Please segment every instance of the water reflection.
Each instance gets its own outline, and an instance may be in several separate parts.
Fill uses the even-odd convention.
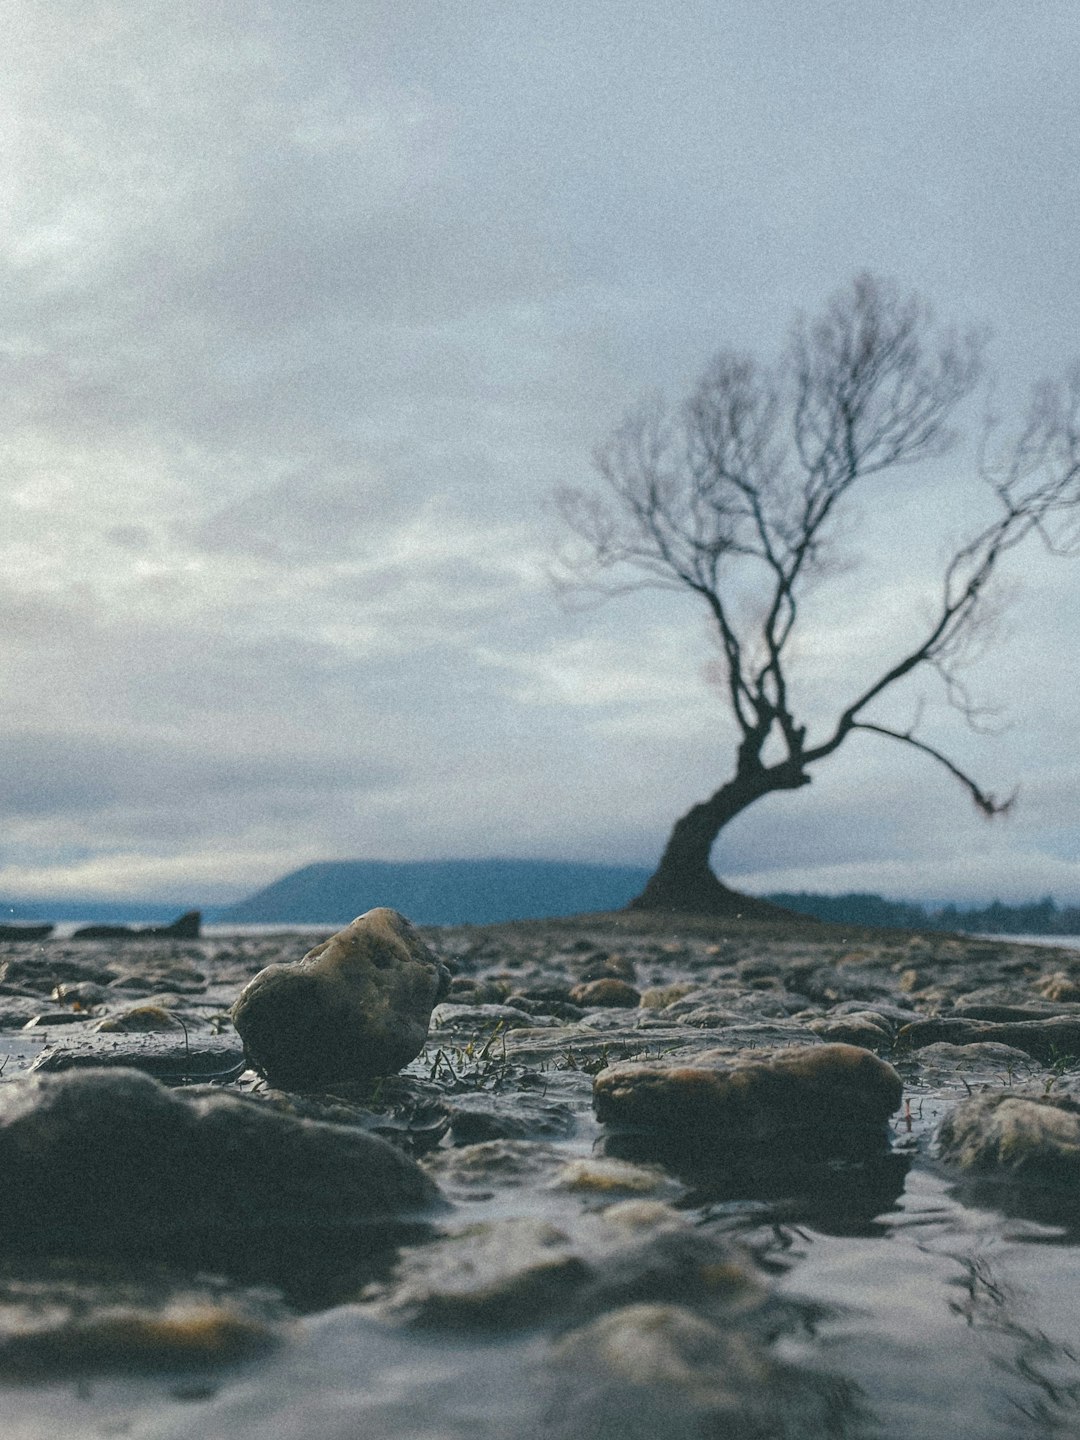
[[[993,1344],[994,1363],[1003,1374],[1017,1380],[1019,1388],[1008,1390],[1008,1401],[1018,1414],[1052,1431],[1067,1422],[1072,1424],[1080,1407],[1080,1346],[1049,1336],[1025,1314],[1033,1308],[1031,1293],[1008,1278],[985,1253],[950,1254],[962,1272],[950,1283],[959,1294],[949,1301],[949,1310],[972,1329],[986,1332]]]
[[[878,1218],[894,1209],[903,1191],[913,1157],[911,1152],[885,1149],[879,1141],[852,1157],[817,1160],[773,1151],[753,1150],[706,1161],[683,1148],[673,1150],[655,1131],[606,1132],[600,1144],[604,1154],[635,1162],[656,1162],[658,1146],[665,1151],[661,1161],[690,1188],[682,1205],[717,1216],[726,1211],[735,1219],[742,1213],[758,1219],[768,1216],[810,1225],[825,1234],[856,1236],[883,1234]]]

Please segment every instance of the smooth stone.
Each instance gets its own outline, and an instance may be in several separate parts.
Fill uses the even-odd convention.
[[[435,1006],[431,1013],[431,1038],[434,1042],[440,1038],[439,1032],[452,1032],[466,1029],[490,1037],[493,1033],[513,1029],[549,1026],[557,1022],[546,1015],[536,1016],[507,1004],[497,1003],[469,1004],[444,1002]]]
[[[938,1132],[937,1147],[941,1160],[968,1171],[1048,1184],[1075,1185],[1080,1178],[1080,1102],[1069,1096],[1032,1090],[983,1092],[963,1101],[944,1119]]]
[[[465,1198],[485,1198],[498,1189],[536,1188],[541,1181],[550,1179],[565,1161],[565,1153],[546,1142],[515,1139],[495,1139],[461,1146],[447,1150],[436,1150],[424,1160],[424,1168],[444,1186]]]
[[[685,1146],[698,1153],[761,1148],[782,1139],[805,1144],[817,1153],[844,1153],[861,1131],[880,1131],[902,1100],[902,1082],[896,1071],[869,1051],[852,1045],[825,1044],[768,1051],[746,1051],[736,1054],[706,1051],[684,1065],[670,1061],[622,1062],[600,1072],[593,1081],[593,1100],[597,1117],[603,1124],[660,1131],[665,1147]]]
[[[576,985],[570,992],[570,1001],[581,1008],[599,1007],[633,1008],[639,1005],[641,998],[640,992],[625,980],[612,976],[599,978]]]
[[[8,1249],[30,1254],[153,1258],[161,1262],[212,1266],[231,1274],[275,1273],[299,1256],[341,1269],[375,1243],[381,1227],[437,1205],[438,1189],[413,1161],[382,1139],[354,1129],[291,1117],[217,1088],[193,1095],[169,1089],[136,1070],[112,1069],[34,1075],[0,1088],[0,1229]]]
[[[502,1094],[481,1092],[449,1098],[450,1125],[455,1145],[467,1145],[495,1139],[566,1138],[576,1129],[576,1118],[570,1107],[564,1103],[517,1091],[510,1102]]]
[[[685,1187],[657,1166],[644,1166],[606,1157],[591,1157],[567,1161],[549,1184],[551,1189],[610,1204],[614,1200],[627,1197],[645,1197],[680,1198],[686,1193]]]
[[[365,1292],[384,1319],[438,1327],[533,1328],[555,1313],[562,1324],[574,1323],[635,1299],[694,1302],[719,1315],[747,1318],[761,1311],[769,1293],[744,1253],[716,1234],[709,1234],[660,1200],[621,1200],[599,1213],[561,1215],[556,1223],[536,1216],[481,1221],[423,1245],[403,1248],[391,1277]]]
[[[764,1352],[740,1335],[724,1330],[685,1307],[672,1304],[640,1303],[620,1308],[565,1336],[555,1348],[555,1356],[631,1387],[663,1386],[691,1392],[694,1397],[726,1410],[738,1398],[739,1392],[750,1392],[769,1379],[769,1365]]]
[[[280,1089],[317,1090],[339,1081],[394,1074],[421,1053],[427,1039],[432,1009],[448,988],[451,975],[403,916],[389,908],[378,908],[365,913],[295,962],[266,966],[243,990],[230,1011],[251,1065],[271,1084]]]
[[[116,1305],[85,1313],[46,1311],[46,1319],[37,1314],[31,1323],[0,1336],[0,1374],[19,1379],[41,1379],[53,1382],[66,1375],[88,1371],[133,1373],[232,1366],[260,1356],[280,1345],[287,1332],[283,1325],[274,1325],[227,1304],[197,1301],[174,1303],[160,1311]]]
[[[181,1031],[185,1027],[179,1019],[163,1006],[146,1004],[96,1020],[91,1027],[95,1033],[151,1033]]]
[[[782,1437],[816,1440],[854,1433],[861,1406],[856,1390],[836,1376],[795,1369],[776,1359],[763,1335],[705,1317],[681,1303],[641,1301],[627,1304],[565,1334],[551,1350],[553,1397],[548,1419],[551,1434],[559,1440],[588,1436],[662,1437],[666,1440],[763,1440]]]
[[[893,1036],[885,1023],[873,1014],[856,1012],[841,1016],[829,1016],[807,1021],[807,1028],[826,1042],[850,1044],[874,1051],[891,1048]]]
[[[567,1232],[547,1221],[529,1217],[479,1224],[421,1247],[404,1251],[392,1282],[384,1291],[369,1292],[369,1299],[382,1295],[379,1312],[387,1319],[403,1319],[420,1326],[451,1328],[496,1328],[534,1324],[563,1303],[566,1293],[584,1279],[587,1268],[571,1246]]]

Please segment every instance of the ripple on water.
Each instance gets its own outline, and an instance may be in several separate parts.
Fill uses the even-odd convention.
[[[1022,1219],[1003,1224],[1001,1214],[961,1204],[949,1182],[930,1167],[915,1166],[894,1216],[883,1217],[880,1239],[834,1238],[803,1229],[785,1237],[790,1270],[780,1286],[786,1295],[829,1307],[832,1313],[813,1336],[780,1342],[784,1353],[805,1364],[835,1367],[858,1385],[875,1417],[871,1435],[907,1440],[1017,1440],[1020,1436],[1075,1435],[1080,1421],[1080,1312],[1075,1304],[1080,1282],[1080,1250],[1071,1231]]]

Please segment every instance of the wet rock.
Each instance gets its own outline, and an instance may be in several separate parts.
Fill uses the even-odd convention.
[[[404,1249],[390,1279],[369,1288],[365,1296],[383,1318],[422,1326],[504,1328],[533,1328],[555,1313],[572,1322],[635,1300],[669,1300],[679,1297],[730,1317],[761,1310],[769,1295],[744,1254],[716,1235],[705,1233],[669,1206],[656,1200],[636,1199],[613,1204],[599,1214],[568,1216],[558,1222],[530,1217],[486,1221],[463,1228],[426,1245]]]
[[[790,1149],[824,1154],[843,1154],[866,1141],[868,1134],[880,1134],[889,1116],[899,1107],[903,1085],[895,1070],[866,1050],[848,1045],[821,1045],[765,1052],[705,1052],[686,1065],[667,1061],[627,1062],[609,1067],[594,1078],[593,1097],[597,1118],[604,1124],[653,1132],[665,1153],[675,1147],[702,1157],[783,1144]]]
[[[580,979],[582,983],[611,978],[619,979],[632,984],[636,978],[636,966],[631,956],[624,954],[615,953],[599,955],[589,960],[579,971]]]
[[[424,1167],[441,1185],[463,1198],[473,1199],[488,1198],[496,1188],[515,1189],[535,1186],[551,1178],[564,1163],[565,1157],[555,1146],[544,1142],[512,1139],[497,1139],[435,1152],[424,1159]]]
[[[1001,1084],[1017,1076],[1028,1078],[1037,1066],[1029,1054],[1016,1048],[992,1042],[957,1045],[938,1042],[918,1050],[918,1075],[922,1083],[949,1084]]]
[[[529,1015],[548,1015],[564,1021],[581,1020],[586,1012],[582,1007],[569,1001],[570,987],[539,987],[540,993],[532,989],[527,992],[513,992],[507,998],[507,1003]]]
[[[407,1077],[400,1076],[373,1083],[334,1087],[346,1093],[307,1095],[258,1087],[254,1092],[239,1092],[250,1103],[268,1106],[282,1114],[357,1128],[386,1139],[410,1155],[423,1155],[436,1147],[450,1129],[451,1111],[440,1097]],[[188,1094],[205,1093],[206,1087],[192,1087]]]
[[[162,1006],[149,1004],[133,1007],[121,1013],[107,1016],[94,1022],[91,1028],[94,1032],[107,1033],[142,1033],[180,1031],[185,1027],[178,1018]]]
[[[584,982],[574,987],[570,993],[570,998],[573,1003],[584,1008],[596,1006],[629,1008],[638,1006],[641,998],[640,992],[632,985],[621,979],[611,976]]]
[[[1062,1059],[1080,1059],[1080,1017],[1061,1016],[1007,1023],[941,1016],[912,1022],[901,1029],[898,1038],[899,1044],[915,1049],[938,1042],[962,1045],[991,1042],[1006,1045],[1023,1051],[1044,1063],[1052,1064]]]
[[[1080,1002],[1080,982],[1064,971],[1056,971],[1039,979],[1033,984],[1033,988],[1047,1000],[1054,1002]]]
[[[381,1225],[436,1204],[438,1190],[415,1163],[381,1139],[352,1129],[289,1117],[218,1090],[188,1098],[135,1071],[116,1069],[33,1076],[0,1088],[0,1229],[9,1251],[51,1255],[147,1256],[165,1263],[210,1265],[232,1274],[271,1273],[304,1255],[306,1264],[321,1254],[339,1267],[373,1243]]]
[[[1015,1090],[983,1092],[963,1101],[942,1121],[937,1140],[939,1158],[964,1170],[1042,1183],[1074,1186],[1080,1178],[1080,1103],[1074,1097],[1031,1090]]]
[[[962,1018],[989,1021],[995,1023],[1019,1023],[1080,1014],[1080,1006],[1065,1004],[1006,1002],[1002,1000],[972,999],[966,995],[958,998],[951,1010],[944,1018]],[[908,1017],[913,1020],[918,1017]]]
[[[641,1303],[616,1310],[586,1327],[570,1332],[556,1347],[554,1357],[632,1387],[665,1386],[687,1393],[710,1407],[728,1409],[740,1392],[749,1393],[768,1380],[770,1367],[764,1351],[738,1335],[726,1331],[681,1305]]]
[[[231,1012],[252,1066],[273,1085],[285,1089],[320,1089],[335,1081],[395,1073],[420,1053],[426,1040],[432,1009],[449,985],[450,974],[403,916],[384,907],[367,912],[293,964],[274,964],[261,971],[242,991]]]
[[[40,998],[0,995],[0,1029],[17,1029],[24,1028],[41,1014],[41,1003]]]
[[[380,1312],[385,1318],[404,1319],[422,1326],[491,1328],[532,1324],[563,1304],[568,1291],[581,1282],[587,1273],[583,1260],[572,1250],[567,1232],[546,1220],[523,1218],[473,1226],[426,1246],[405,1252],[389,1287],[370,1298],[381,1296]]]
[[[535,1017],[524,1011],[506,1004],[492,1004],[472,1005],[448,1003],[444,1002],[434,1007],[431,1013],[431,1027],[433,1032],[452,1032],[466,1029],[488,1035],[496,1031],[530,1027],[554,1023],[546,1016]]]
[[[566,1138],[577,1128],[573,1111],[564,1103],[517,1091],[509,1094],[480,1092],[451,1098],[449,1102],[450,1125],[455,1145],[469,1145],[495,1139]]]
[[[854,1045],[876,1052],[891,1048],[893,1041],[893,1030],[880,1017],[869,1012],[855,1013],[838,1016],[829,1016],[809,1021],[806,1027],[826,1042]]]
[[[63,1010],[39,1012],[25,1022],[23,1029],[37,1028],[42,1029],[81,1023],[86,1020],[87,1016],[71,1011]]]
[[[686,1193],[685,1188],[658,1166],[644,1166],[604,1157],[568,1161],[550,1182],[551,1188],[609,1204],[616,1199],[635,1196],[668,1199],[677,1199]]]
[[[0,1374],[23,1380],[37,1378],[54,1382],[58,1377],[85,1372],[119,1371],[124,1373],[231,1366],[267,1353],[282,1343],[286,1328],[242,1312],[233,1304],[181,1300],[161,1309],[109,1305],[85,1314],[74,1308],[49,1311],[45,1317],[0,1335]]]
[[[47,1043],[31,1067],[33,1072],[53,1073],[75,1069],[120,1068],[137,1069],[168,1084],[186,1084],[211,1081],[222,1083],[238,1078],[247,1064],[241,1043],[234,1034],[188,1036],[181,1032],[146,1032],[121,1038],[111,1034],[83,1032],[76,1036],[65,1033],[61,1041]]]
[[[699,1440],[705,1436],[747,1440],[796,1435],[802,1440],[853,1433],[854,1417],[859,1407],[852,1388],[832,1377],[802,1375],[774,1359],[760,1338],[719,1326],[679,1304],[638,1304],[627,1306],[569,1333],[554,1349],[551,1361],[555,1394],[549,1419],[552,1440],[616,1434],[626,1440],[663,1436],[665,1440]]]
[[[641,993],[640,1004],[643,1008],[660,1010],[665,1009],[693,994],[698,988],[694,982],[674,982],[670,984],[649,987]]]
[[[76,940],[100,940],[161,939],[198,939],[201,927],[201,912],[189,910],[168,925],[135,928],[123,925],[100,924],[83,927],[73,932],[72,938]]]
[[[7,993],[50,995],[59,983],[89,981],[106,985],[113,977],[113,971],[101,959],[59,951],[40,954],[11,956],[0,963],[0,982]]]

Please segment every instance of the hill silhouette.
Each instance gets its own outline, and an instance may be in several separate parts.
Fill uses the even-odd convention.
[[[646,868],[554,861],[484,859],[399,862],[364,860],[320,862],[295,870],[239,903],[213,913],[214,923],[273,923],[344,924],[366,910],[382,904],[397,909],[419,924],[488,924],[521,919],[538,919],[622,909],[641,889],[650,874]]]

